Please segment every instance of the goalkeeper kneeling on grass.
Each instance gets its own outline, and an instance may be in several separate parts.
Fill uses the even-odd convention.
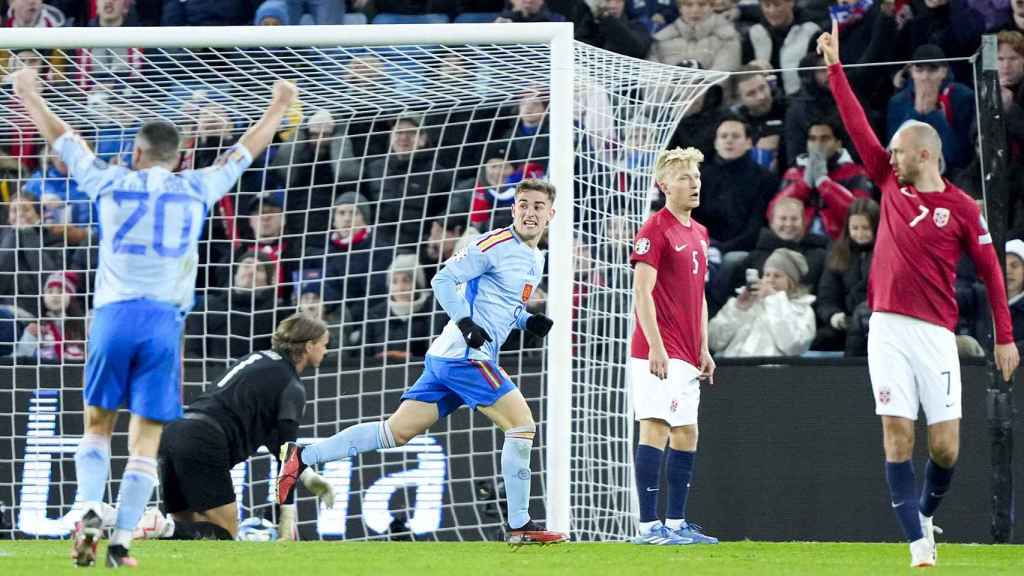
[[[281,447],[296,440],[307,397],[299,376],[305,368],[319,366],[326,352],[328,337],[327,326],[320,320],[297,314],[281,321],[272,337],[272,349],[253,353],[242,358],[215,383],[214,389],[189,405],[183,418],[168,425],[164,430],[159,451],[160,484],[167,518],[162,517],[157,509],[148,509],[136,531],[136,537],[183,539],[235,539],[238,533],[238,513],[230,470],[253,455],[261,445],[278,455]],[[333,505],[334,493],[329,484],[311,469],[306,469],[299,480],[329,507]],[[278,530],[282,539],[295,539],[295,504],[284,504],[282,508]]]

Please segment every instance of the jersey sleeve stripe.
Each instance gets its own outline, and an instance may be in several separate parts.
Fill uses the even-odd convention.
[[[511,231],[505,230],[481,240],[477,244],[481,251],[481,252],[485,252],[497,245],[507,241],[513,239],[513,235]]]

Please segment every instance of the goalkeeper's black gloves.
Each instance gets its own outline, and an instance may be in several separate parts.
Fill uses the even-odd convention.
[[[545,337],[551,329],[554,321],[544,315],[539,313],[531,316],[526,322],[526,329],[530,332],[540,337]]]
[[[485,343],[493,341],[491,336],[481,327],[474,322],[470,316],[457,321],[457,325],[467,345],[472,348],[481,348]]]

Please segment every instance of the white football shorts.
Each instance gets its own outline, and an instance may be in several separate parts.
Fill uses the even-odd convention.
[[[877,415],[896,416],[916,421],[920,406],[924,410],[928,425],[962,418],[960,366],[955,335],[946,328],[914,318],[897,314],[876,312],[871,315],[868,339],[868,363]]]
[[[630,358],[631,396],[636,420],[657,419],[665,421],[672,427],[696,424],[698,420],[698,411],[700,398],[699,369],[685,361],[677,359],[669,359],[667,380],[661,380],[650,372],[648,359]]]

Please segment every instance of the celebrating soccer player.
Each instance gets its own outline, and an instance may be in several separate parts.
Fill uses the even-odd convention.
[[[711,381],[715,367],[708,345],[708,312],[704,292],[709,237],[706,228],[692,218],[690,213],[700,205],[701,184],[699,166],[704,156],[693,147],[662,152],[655,165],[655,181],[666,197],[666,206],[650,217],[637,234],[630,261],[635,265],[634,284],[637,324],[632,337],[630,367],[632,399],[640,436],[635,459],[636,486],[640,505],[640,533],[633,541],[639,544],[669,545],[678,544],[716,544],[718,540],[702,533],[700,527],[685,520],[685,512],[698,438],[697,421],[701,379]],[[660,522],[657,515],[660,474],[666,443],[668,484],[666,523]]]
[[[304,448],[293,443],[282,447],[282,468],[277,482],[279,502],[285,502],[306,467],[346,458],[362,452],[402,446],[463,404],[488,416],[505,434],[500,462],[507,495],[507,537],[512,544],[549,544],[569,539],[565,534],[544,530],[530,519],[529,506],[531,483],[530,456],[536,425],[525,398],[497,363],[500,349],[512,328],[524,329],[543,338],[549,331],[553,321],[541,314],[530,314],[524,307],[541,281],[545,255],[537,247],[554,212],[555,188],[547,182],[527,178],[517,185],[513,207],[513,225],[482,236],[452,256],[432,280],[435,295],[451,320],[427,352],[423,374],[403,396],[397,411],[385,421],[359,424],[346,429],[325,440]]]
[[[108,567],[133,566],[138,562],[129,555],[132,534],[150,498],[157,478],[157,454],[163,423],[181,417],[180,371],[183,319],[193,302],[198,257],[197,245],[205,214],[236,182],[248,165],[267,147],[297,92],[293,84],[281,80],[274,85],[272,101],[264,114],[214,168],[172,174],[179,161],[179,132],[171,122],[150,120],[142,125],[134,142],[131,168],[109,165],[98,159],[68,125],[54,114],[40,94],[36,71],[26,68],[12,75],[15,90],[43,138],[61,158],[80,187],[97,206],[102,229],[94,304],[95,314],[90,328],[84,390],[86,431],[75,454],[78,500],[84,504],[84,514],[75,531],[72,553],[77,565],[91,565],[95,562],[96,545],[102,529],[101,508],[110,460],[110,441],[119,409],[124,403],[132,414],[129,430],[129,457],[121,480],[116,525],[106,557]]]
[[[994,358],[1003,378],[1009,380],[1019,361],[1001,272],[986,224],[975,202],[942,176],[943,159],[940,136],[931,125],[909,120],[894,135],[887,151],[881,146],[852,90],[839,61],[838,24],[833,22],[832,32],[821,35],[817,48],[829,67],[829,83],[844,123],[871,178],[882,191],[881,217],[869,280],[869,304],[872,310],[868,340],[868,362],[877,413],[882,419],[887,478],[893,509],[910,544],[912,567],[934,566],[936,559],[932,516],[949,489],[959,451],[959,422],[962,415],[960,369],[954,332],[958,314],[953,284],[956,264],[966,249],[985,284],[991,305],[996,334]],[[920,405],[927,417],[929,455],[923,488],[918,496],[913,463],[914,425]]]

